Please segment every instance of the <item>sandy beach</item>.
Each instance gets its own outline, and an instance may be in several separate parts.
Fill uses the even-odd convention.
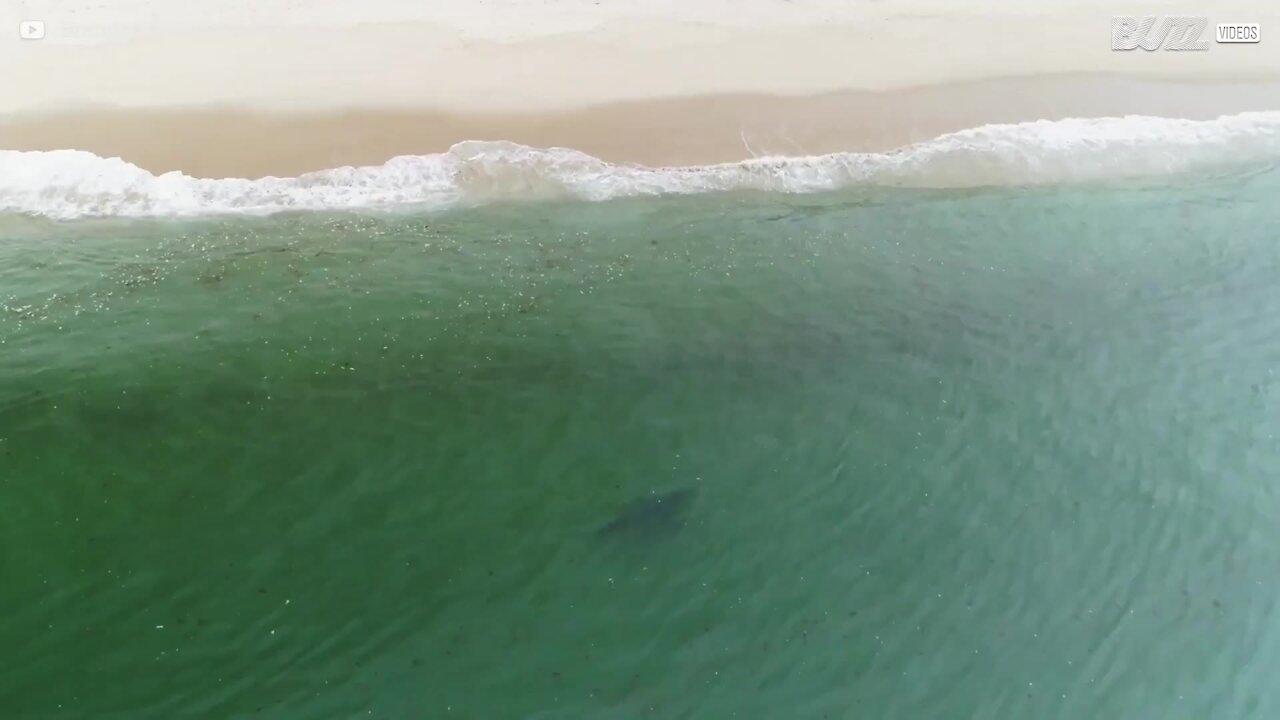
[[[1118,9],[1102,2],[1046,3],[1034,13],[1020,6],[968,7],[932,2],[836,2],[832,0],[780,0],[600,3],[580,0],[434,3],[428,8],[397,2],[260,3],[233,0],[207,5],[130,0],[107,6],[30,1],[3,9],[0,22],[40,19],[48,30],[43,40],[0,39],[0,64],[21,69],[0,88],[0,148],[18,150],[80,149],[127,160],[153,172],[176,170],[202,177],[289,175],[336,166],[374,164],[398,155],[442,152],[461,140],[507,140],[537,147],[571,147],[610,161],[679,165],[732,161],[754,156],[885,150],[982,124],[1137,114],[1192,118],[1280,108],[1280,54],[1275,43],[1211,45],[1208,52],[1114,52],[1109,49],[1109,20]],[[1260,22],[1266,32],[1280,13],[1246,2],[1216,3],[1213,18]],[[1202,12],[1195,3],[1143,3],[1131,12]]]

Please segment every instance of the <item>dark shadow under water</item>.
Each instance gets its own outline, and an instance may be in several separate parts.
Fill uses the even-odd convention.
[[[634,499],[621,508],[612,520],[597,530],[596,535],[597,539],[635,544],[648,544],[672,538],[687,524],[687,517],[697,494],[696,489],[684,488]]]

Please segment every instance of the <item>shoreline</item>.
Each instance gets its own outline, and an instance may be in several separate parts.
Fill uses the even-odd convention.
[[[756,156],[807,156],[838,152],[884,152],[981,125],[1138,115],[1201,120],[1248,111],[1280,110],[1280,81],[1245,82],[1165,81],[1120,76],[1077,74],[1006,78],[887,91],[851,91],[799,97],[741,94],[626,101],[556,112],[500,113],[398,108],[297,112],[266,111],[240,107],[98,109],[0,116],[0,145],[9,150],[83,149],[103,157],[119,157],[156,175],[175,170],[201,178],[289,176],[338,167],[380,165],[394,156],[440,154],[462,140],[507,141],[539,148],[568,147],[610,162],[658,166],[684,166],[734,162]]]
[[[315,0],[304,10],[285,0],[117,0],[111,3],[64,0],[35,17],[48,25],[45,39],[28,41],[0,32],[0,67],[19,68],[0,85],[0,150],[81,150],[131,163],[155,175],[177,170],[197,178],[289,177],[332,168],[379,165],[396,156],[441,154],[461,141],[506,141],[537,148],[569,147],[608,162],[664,167],[726,163],[765,155],[808,156],[839,152],[885,152],[981,125],[1136,115],[1203,120],[1250,110],[1280,110],[1280,43],[1210,44],[1207,52],[1116,52],[1109,48],[1113,4],[1098,0],[1046,0],[1033,10],[1010,0],[969,8],[944,0],[696,0],[434,0],[426,5],[405,0]],[[1249,0],[1221,0],[1208,21],[1251,21],[1268,28],[1280,25],[1280,6],[1263,10]],[[1195,15],[1209,11],[1193,0],[1135,0],[1122,12]],[[0,25],[19,20],[13,7],[0,9]]]

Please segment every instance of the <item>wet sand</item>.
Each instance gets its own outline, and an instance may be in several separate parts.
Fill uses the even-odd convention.
[[[660,166],[729,162],[762,155],[809,155],[840,151],[885,151],[959,130],[989,124],[1137,114],[1205,119],[1238,112],[1280,109],[1280,82],[1177,82],[1094,75],[991,79],[893,91],[838,92],[811,96],[723,95],[613,103],[564,112],[497,113],[395,108],[300,112],[275,112],[231,107],[106,110],[21,115],[0,119],[0,136],[9,150],[83,149],[105,157],[120,157],[154,173],[178,170],[197,177],[287,176],[339,166],[379,164],[394,156],[443,152],[463,140],[504,140],[539,147],[573,147],[606,160]]]

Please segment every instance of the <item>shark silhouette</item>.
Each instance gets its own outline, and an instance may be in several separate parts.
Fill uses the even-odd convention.
[[[597,537],[627,539],[635,541],[650,541],[663,539],[673,535],[686,524],[686,516],[696,497],[696,490],[685,488],[638,498],[623,506],[611,521],[597,531]]]

